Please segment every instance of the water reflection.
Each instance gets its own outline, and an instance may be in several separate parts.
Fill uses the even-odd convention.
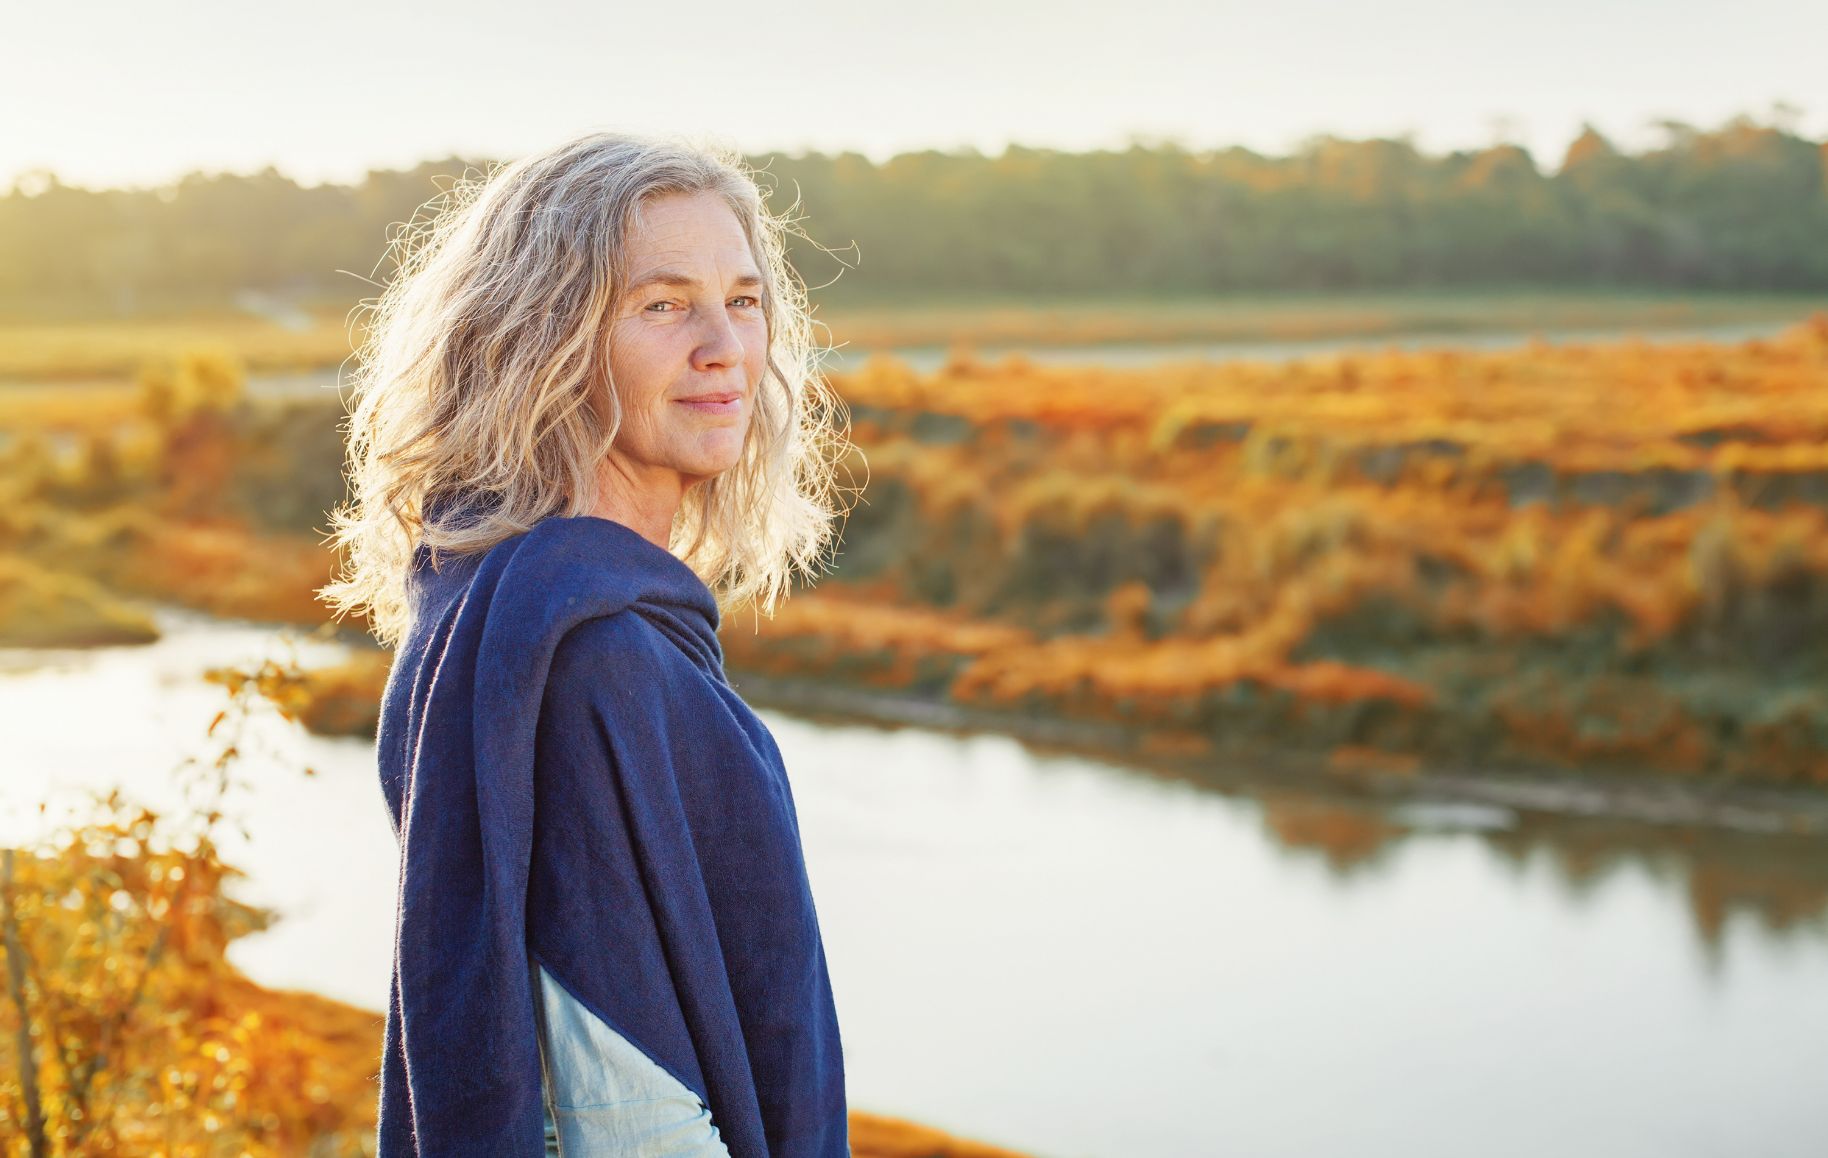
[[[843,1022],[852,1103],[1040,1154],[1097,1156],[1590,1153],[1627,1158],[1693,1153],[1809,1154],[1828,1128],[1817,1076],[1828,1068],[1828,850],[1818,841],[1557,817],[1439,801],[1390,805],[1289,789],[1240,792],[1064,753],[1032,751],[1005,737],[839,723],[763,711],[786,756]],[[230,957],[258,980],[382,1008],[389,966],[395,853],[376,784],[371,743],[310,737],[268,715],[246,773],[248,842],[225,843],[224,856],[250,870],[243,898],[282,910],[278,926],[233,945]],[[155,799],[177,758],[196,747],[223,694],[198,678],[206,667],[282,654],[270,630],[172,611],[159,644],[48,657],[0,653],[0,720],[10,744],[0,810],[7,827],[35,818],[27,803],[47,790],[116,783]]]
[[[1425,832],[1472,831],[1496,859],[1521,871],[1538,857],[1551,865],[1570,902],[1580,903],[1628,865],[1667,887],[1685,906],[1711,969],[1717,968],[1726,924],[1739,913],[1772,938],[1828,936],[1828,844],[1815,838],[1753,835],[1725,830],[1659,826],[1624,821],[1536,814],[1477,804],[1429,803],[1390,806],[1304,794],[1262,793],[1263,825],[1283,849],[1319,856],[1339,881],[1346,882],[1384,862],[1401,843]]]
[[[988,737],[770,716],[790,758],[842,1009],[854,1010],[846,1039],[858,1098],[988,1139],[1053,1154],[1135,1155],[1687,1154],[1806,1155],[1828,1127],[1814,1074],[1828,1064],[1828,937],[1817,919],[1775,924],[1758,917],[1769,896],[1740,882],[1718,893],[1723,919],[1697,920],[1695,898],[1762,861],[1820,910],[1821,850],[1798,842],[1674,832],[1441,803],[1392,808],[1289,791],[1240,793]],[[968,1081],[948,1062],[963,1051],[973,1059]]]

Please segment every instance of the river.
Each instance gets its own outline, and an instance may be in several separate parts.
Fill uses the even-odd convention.
[[[1828,1135],[1828,842],[1545,818],[1492,807],[1351,804],[1292,793],[1234,794],[1082,757],[1038,754],[1005,737],[821,723],[766,711],[792,779],[842,1027],[851,1105],[1055,1158],[1596,1155],[1611,1158],[1821,1155]],[[225,833],[223,856],[249,872],[237,895],[281,910],[280,923],[231,945],[230,958],[257,980],[385,1009],[397,857],[367,740],[313,737],[264,707],[250,722],[241,790],[229,802],[249,834]],[[308,662],[336,657],[341,647],[275,629],[158,607],[164,638],[151,646],[44,652],[0,650],[0,723],[11,751],[0,787],[0,840],[44,831],[36,803],[115,784],[155,808],[177,802],[171,767],[205,748],[204,732],[226,693],[198,677],[207,666],[295,654]]]

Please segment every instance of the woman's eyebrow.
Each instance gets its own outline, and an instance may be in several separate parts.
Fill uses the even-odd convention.
[[[654,285],[669,285],[696,289],[703,285],[699,279],[685,272],[668,268],[650,272],[631,284],[626,292],[633,294]],[[735,278],[734,288],[761,288],[763,281],[759,274],[751,272]]]

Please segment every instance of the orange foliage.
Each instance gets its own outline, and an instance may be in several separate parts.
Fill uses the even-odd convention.
[[[377,1015],[304,994],[280,998],[249,984],[225,960],[228,943],[268,925],[272,915],[227,896],[226,886],[242,873],[219,859],[215,838],[252,686],[237,692],[209,730],[223,745],[212,761],[188,760],[184,789],[191,811],[169,817],[125,803],[116,791],[98,801],[96,813],[62,829],[42,846],[0,859],[0,924],[4,925],[8,971],[0,1006],[0,1048],[11,1055],[0,1069],[0,1153],[10,1156],[155,1155],[361,1153],[372,1149],[373,1085],[378,1069]]]
[[[119,592],[175,602],[222,616],[314,626],[324,623],[327,612],[312,592],[331,577],[336,556],[313,538],[262,533],[236,519],[176,518],[135,506],[114,506],[88,515],[46,506],[23,505],[0,511],[0,550],[32,559],[44,567],[90,577]]]
[[[983,362],[962,354],[928,375],[881,357],[834,381],[872,437],[863,444],[873,494],[905,495],[915,519],[877,524],[900,568],[871,573],[869,601],[844,597],[845,564],[760,646],[738,648],[731,661],[782,670],[832,670],[808,631],[846,647],[847,620],[942,600],[944,615],[902,611],[894,670],[905,684],[919,648],[958,657],[952,698],[1023,711],[1053,711],[1167,727],[1215,727],[1219,702],[1346,707],[1376,703],[1404,714],[1442,709],[1444,699],[1430,678],[1325,655],[1326,637],[1357,634],[1394,657],[1448,644],[1499,658],[1535,647],[1581,649],[1621,665],[1652,653],[1738,662],[1735,648],[1783,648],[1782,617],[1828,576],[1828,314],[1768,342],[1547,346],[1491,354],[1449,350],[1346,355],[1287,363],[1193,363],[1132,370]],[[1723,749],[1714,728],[1648,682],[1616,697],[1585,681],[1552,704],[1523,702],[1514,688],[1491,699],[1483,725],[1517,739],[1512,749],[1571,763],[1600,759],[1814,783],[1821,741],[1752,712]],[[959,650],[932,631],[970,622],[1020,624],[1033,638]],[[1501,692],[1510,676],[1490,664],[1482,677]]]
[[[907,687],[923,675],[923,661],[935,660],[941,670],[950,670],[949,659],[1021,647],[1033,641],[1031,633],[1018,628],[973,620],[955,613],[885,603],[832,592],[817,598],[797,597],[781,604],[774,615],[755,631],[746,632],[728,625],[720,638],[729,667],[779,675],[843,672],[867,683],[887,687]]]

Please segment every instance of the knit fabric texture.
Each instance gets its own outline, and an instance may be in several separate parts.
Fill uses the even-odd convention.
[[[435,571],[421,546],[408,588],[414,613],[385,688],[377,742],[381,785],[401,851],[395,950],[379,1092],[378,1158],[544,1155],[544,1108],[530,953],[575,999],[704,1101],[733,1158],[840,1158],[849,1154],[842,1054],[835,1007],[788,778],[773,736],[726,680],[713,593],[683,561],[621,523],[592,516],[551,517],[481,553],[441,558]]]

